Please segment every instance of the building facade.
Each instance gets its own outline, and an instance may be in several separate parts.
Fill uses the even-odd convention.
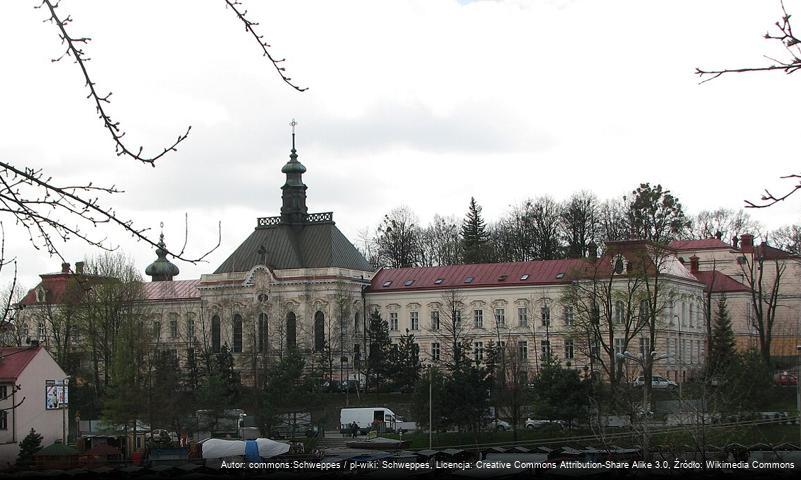
[[[528,376],[536,372],[544,352],[558,356],[563,363],[606,377],[613,369],[630,368],[633,376],[640,370],[636,359],[649,354],[655,357],[656,372],[681,382],[701,371],[707,346],[705,315],[710,299],[726,295],[740,346],[754,346],[753,309],[746,267],[762,260],[777,264],[782,278],[774,347],[780,352],[797,343],[800,312],[798,259],[766,245],[754,247],[752,237],[744,235],[730,246],[719,239],[675,242],[663,250],[642,241],[610,242],[599,257],[595,247],[589,258],[420,268],[374,270],[335,224],[332,212],[308,213],[303,175],[307,169],[299,162],[293,132],[290,159],[281,170],[285,177],[279,216],[257,218],[253,232],[213,272],[191,280],[176,279],[180,270],[168,260],[163,235],[153,263],[144,270],[153,280],[144,284],[139,304],[152,329],[153,341],[186,363],[202,350],[217,352],[226,346],[232,353],[245,382],[253,383],[260,368],[293,348],[313,358],[325,351],[335,364],[334,375],[354,379],[367,349],[366,326],[370,315],[377,312],[387,323],[394,342],[407,333],[414,334],[424,363],[445,362],[457,343],[470,350],[470,355],[481,361],[489,347],[501,345],[518,359]],[[70,303],[69,279],[84,275],[82,263],[76,263],[74,273],[66,263],[59,273],[41,275],[43,281],[26,295],[17,316],[21,337],[36,338],[51,349],[58,347],[51,327],[44,320],[46,312]],[[659,295],[648,293],[656,277],[661,282]],[[644,276],[633,274],[636,264],[650,273]],[[656,314],[652,329],[643,327]]]

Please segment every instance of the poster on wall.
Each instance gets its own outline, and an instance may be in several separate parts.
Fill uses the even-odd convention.
[[[45,387],[45,406],[46,410],[54,410],[66,408],[68,407],[68,380],[66,379],[62,381],[48,380],[47,379]]]

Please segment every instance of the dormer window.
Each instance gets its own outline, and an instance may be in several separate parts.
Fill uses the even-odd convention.
[[[560,272],[556,275],[556,279],[560,279],[564,278],[565,273],[564,272]]]
[[[414,280],[407,280],[404,282],[404,286],[408,287],[412,285],[414,282]]]
[[[528,280],[529,276],[529,274],[523,274],[520,278],[521,282],[522,281]]]
[[[508,277],[509,276],[505,274],[498,276],[498,281],[501,282],[505,281]]]
[[[464,283],[469,284],[471,284],[473,282],[474,278],[473,276],[468,276],[464,278]]]
[[[435,285],[439,285],[443,283],[444,279],[442,278],[437,278],[434,282]]]
[[[385,281],[382,286],[384,287],[382,288],[387,288],[392,285],[392,281]]]
[[[36,302],[41,303],[45,301],[46,295],[44,288],[40,287],[36,289],[35,294],[36,298]]]

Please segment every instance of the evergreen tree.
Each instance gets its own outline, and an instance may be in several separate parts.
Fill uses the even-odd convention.
[[[722,295],[717,303],[717,308],[712,336],[710,340],[710,354],[709,365],[713,373],[717,373],[722,365],[728,364],[735,354],[735,337],[732,326],[727,307],[726,296]]]
[[[550,420],[562,420],[571,422],[583,413],[588,405],[589,394],[589,383],[581,380],[577,370],[562,367],[556,355],[542,355],[542,367],[537,375],[533,380],[532,391],[536,416]]]
[[[258,406],[260,423],[265,434],[269,434],[280,421],[282,416],[288,420],[292,426],[296,426],[297,422],[295,415],[300,411],[307,411],[316,405],[320,397],[322,379],[321,372],[316,369],[308,369],[303,354],[293,349],[278,362],[272,365],[267,372],[263,388],[259,391]]]
[[[30,433],[24,438],[20,444],[20,449],[17,460],[17,465],[19,466],[26,467],[31,465],[33,460],[33,455],[40,450],[43,437],[32,428],[31,428]]]
[[[367,372],[368,382],[371,375],[373,376],[375,388],[377,392],[389,372],[389,356],[391,344],[387,322],[383,320],[379,312],[376,310],[370,314],[368,330],[367,334],[369,350],[367,360]]]
[[[491,260],[489,237],[484,220],[481,215],[482,208],[477,203],[473,197],[471,198],[467,214],[463,222],[462,227],[463,260],[465,264],[477,263],[485,263]]]
[[[407,330],[405,335],[401,336],[397,345],[393,345],[390,351],[389,360],[389,364],[393,371],[390,376],[397,389],[403,392],[411,392],[414,388],[419,378],[422,367],[419,357],[419,347],[415,342],[414,335]]]

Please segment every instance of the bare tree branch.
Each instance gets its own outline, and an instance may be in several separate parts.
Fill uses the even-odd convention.
[[[237,7],[243,7],[242,1],[234,0],[224,0],[229,8],[230,7],[239,19],[244,24],[245,28],[254,38],[258,43],[263,52],[263,55],[267,57],[281,77],[283,81],[296,90],[302,92],[308,89],[308,87],[302,88],[293,83],[291,78],[285,75],[285,68],[278,64],[285,62],[285,59],[275,59],[268,49],[272,47],[264,40],[264,36],[257,33],[254,27],[258,26],[259,24],[248,19],[247,16],[247,10],[241,10]]]
[[[138,151],[134,152],[123,142],[124,132],[120,127],[120,123],[113,121],[104,106],[110,104],[111,91],[104,95],[99,93],[87,70],[86,63],[91,59],[85,55],[84,47],[91,41],[91,37],[73,37],[67,31],[67,25],[72,22],[72,17],[68,15],[62,19],[57,13],[61,1],[42,0],[42,3],[34,8],[47,7],[50,16],[43,21],[55,24],[59,30],[59,37],[66,48],[64,52],[60,57],[51,60],[56,63],[66,57],[72,57],[81,70],[85,80],[85,84],[89,91],[87,98],[91,99],[95,105],[98,116],[103,122],[106,129],[110,134],[115,144],[115,151],[118,156],[126,156],[144,163],[154,166],[156,161],[170,151],[177,151],[176,147],[188,137],[191,127],[187,128],[186,132],[178,136],[175,142],[168,147],[164,147],[162,152],[155,155],[147,156],[143,155],[143,146],[139,147]]]
[[[125,220],[118,216],[115,210],[102,205],[98,196],[92,195],[122,193],[114,186],[107,187],[90,184],[59,187],[54,183],[52,177],[45,177],[42,171],[28,168],[21,170],[5,162],[0,162],[0,213],[10,214],[27,233],[34,248],[45,248],[49,254],[54,254],[62,258],[54,242],[57,239],[65,242],[73,238],[77,238],[92,246],[111,251],[117,248],[106,245],[106,238],[97,238],[84,232],[80,224],[94,228],[101,224],[114,224],[130,234],[135,238],[157,248],[157,243],[144,235],[149,229],[136,227],[131,220]],[[221,232],[218,224],[218,243],[209,252],[194,258],[184,255],[184,248],[177,254],[167,251],[174,258],[192,263],[201,261],[219,246],[221,241]]]
[[[758,203],[747,200],[745,200],[746,208],[766,208],[784,200],[791,196],[801,188],[801,174],[792,174],[790,175],[782,176],[781,179],[798,179],[799,183],[793,186],[791,190],[782,195],[776,196],[768,190],[766,188],[760,199],[762,203]]]
[[[702,80],[698,83],[704,83],[716,79],[724,74],[779,70],[789,74],[793,73],[801,68],[801,49],[799,45],[801,41],[793,32],[790,20],[791,16],[787,11],[782,0],[781,5],[783,15],[781,19],[774,24],[778,29],[778,33],[772,34],[768,32],[764,34],[763,38],[769,40],[774,40],[782,43],[788,54],[789,58],[785,60],[780,60],[765,56],[774,64],[761,67],[746,67],[725,69],[709,70],[700,68],[696,68],[695,73]]]

